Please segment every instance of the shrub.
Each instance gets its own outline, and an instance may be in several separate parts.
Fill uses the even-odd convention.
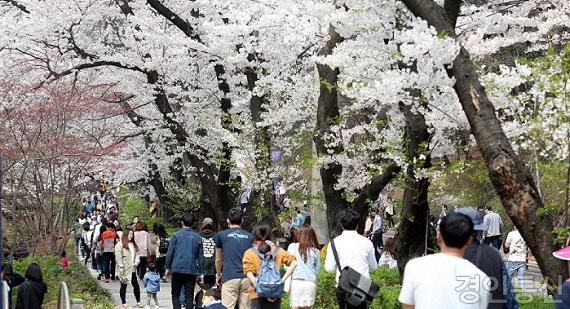
[[[381,287],[379,296],[375,299],[370,308],[373,309],[393,309],[400,308],[400,305],[397,299],[400,291],[399,274],[397,270],[381,268],[375,271],[371,276],[374,282],[378,283]],[[338,307],[335,290],[335,273],[328,273],[324,271],[324,266],[323,266],[317,280],[317,288],[315,304],[312,308],[317,309],[325,309],[336,308]],[[288,293],[283,299],[282,308],[290,308]]]

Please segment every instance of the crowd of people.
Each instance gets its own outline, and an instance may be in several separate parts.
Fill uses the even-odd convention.
[[[211,308],[270,309],[281,308],[283,295],[288,292],[290,305],[294,309],[310,308],[316,304],[317,280],[321,271],[321,254],[325,254],[324,271],[336,273],[336,297],[340,309],[367,309],[376,294],[369,276],[379,267],[396,268],[399,260],[393,238],[384,238],[386,215],[375,211],[370,212],[362,235],[357,232],[361,219],[358,213],[349,209],[339,214],[339,223],[342,233],[330,241],[322,250],[312,226],[299,209],[295,212],[291,226],[291,243],[285,249],[274,239],[271,226],[263,222],[257,223],[250,232],[243,228],[243,210],[239,206],[228,211],[226,222],[227,228],[219,231],[212,218],[206,218],[199,222],[193,213],[184,214],[180,221],[181,229],[169,236],[163,225],[154,223],[150,231],[145,222],[136,217],[123,228],[117,213],[118,203],[112,196],[100,192],[85,201],[84,210],[73,229],[78,257],[86,264],[91,260],[91,266],[99,272],[98,279],[108,282],[116,280],[120,283],[120,297],[123,308],[130,308],[129,303],[141,308],[160,305],[157,296],[163,284],[171,284],[170,304],[161,304],[174,308]],[[438,223],[437,243],[440,249],[438,253],[415,258],[407,262],[398,299],[403,308],[518,308],[511,278],[516,277],[519,288],[524,289],[528,250],[520,232],[515,229],[502,241],[504,225],[499,215],[490,209],[458,208],[448,212],[446,206]],[[16,308],[40,308],[47,290],[38,264],[31,264],[24,278],[6,265],[2,270],[2,278],[10,289],[20,285],[16,299]],[[570,262],[570,246],[553,254]],[[570,305],[569,293],[562,293],[557,306]],[[349,275],[357,278],[352,287],[346,288],[346,279]],[[64,250],[61,255],[62,268],[69,264]],[[570,289],[569,281],[562,286],[562,291]]]

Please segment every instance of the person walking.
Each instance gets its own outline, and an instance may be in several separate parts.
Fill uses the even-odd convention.
[[[402,309],[445,308],[469,308],[486,309],[489,303],[488,276],[469,261],[463,258],[466,247],[471,243],[473,236],[473,224],[470,217],[460,213],[451,213],[442,218],[437,240],[442,252],[413,259],[408,262],[405,268],[402,286],[398,299],[402,305]]]
[[[374,212],[370,212],[366,218],[364,228],[364,236],[369,237],[370,237],[372,231],[372,227],[374,218]]]
[[[350,267],[365,277],[370,277],[370,272],[376,271],[377,265],[377,260],[374,245],[369,239],[357,233],[357,228],[360,221],[360,215],[352,209],[348,209],[339,214],[339,222],[343,232],[328,244],[324,267],[327,272],[336,272],[336,294],[340,309],[366,309],[368,304],[364,303],[357,307],[350,305],[347,301],[347,295],[338,286],[340,273],[339,269],[346,267]],[[340,265],[337,265],[333,251],[331,247],[332,243],[334,244]]]
[[[153,227],[154,237],[158,238],[155,240],[158,244],[156,247],[156,264],[157,272],[160,276],[162,282],[166,283],[165,276],[165,261],[170,239],[163,225],[161,224],[157,224],[155,229],[154,225]]]
[[[157,294],[160,290],[160,276],[156,272],[156,267],[154,263],[148,263],[148,270],[143,279],[144,287],[147,294],[147,307],[150,307],[151,298],[153,299],[156,307],[159,308],[159,304]]]
[[[117,235],[115,231],[115,227],[113,223],[107,223],[106,231],[101,235],[101,242],[100,247],[102,251],[102,256],[103,260],[102,267],[102,272],[107,283],[111,280],[115,280],[116,263],[115,260],[115,246],[117,242]]]
[[[216,253],[215,238],[216,234],[213,220],[210,218],[205,218],[202,223],[201,230],[199,234],[202,239],[203,246],[204,268],[203,289],[207,290],[216,285],[215,251]]]
[[[40,266],[36,263],[31,263],[28,267],[25,275],[26,281],[18,288],[16,305],[15,309],[41,309],[44,299],[44,297],[48,290],[47,285],[43,282],[43,278],[42,273]]]
[[[501,232],[504,226],[501,217],[496,213],[492,211],[492,207],[488,205],[484,219],[484,224],[486,228],[485,236],[484,240],[484,244],[489,245],[494,247],[499,251],[501,247]]]
[[[81,243],[83,229],[83,225],[80,221],[80,218],[77,218],[72,228],[73,233],[75,241],[75,251],[78,257],[81,259],[83,258],[83,253]]]
[[[149,232],[145,230],[145,225],[143,221],[138,221],[135,225],[134,239],[138,247],[138,253],[140,260],[137,269],[139,279],[142,280],[146,272],[148,264],[148,256],[152,254],[150,251],[152,247],[151,240],[151,236]]]
[[[140,303],[140,288],[137,279],[136,268],[140,262],[137,245],[134,239],[134,232],[130,229],[126,229],[122,234],[120,242],[115,245],[115,257],[118,270],[118,274],[120,282],[120,296],[123,308],[127,308],[129,307],[126,302],[126,291],[129,281],[133,287],[134,294],[138,307],[142,307]]]
[[[293,309],[308,309],[314,305],[316,297],[316,283],[320,268],[320,257],[319,244],[314,230],[310,227],[302,227],[298,233],[298,242],[289,245],[288,252],[296,258],[297,266],[292,274],[292,278],[289,290],[290,296],[290,304]]]
[[[195,285],[198,277],[204,273],[204,268],[203,247],[202,240],[199,234],[195,232],[191,228],[195,221],[194,215],[190,213],[183,214],[182,221],[182,229],[171,236],[165,264],[167,277],[172,273],[171,289],[172,303],[174,309],[181,309],[180,297],[181,289],[184,288],[185,298],[185,309],[194,309],[193,301]]]
[[[261,272],[262,259],[260,255],[264,256],[265,259],[272,258],[274,259],[275,266],[279,271],[283,265],[288,266],[288,268],[281,280],[282,283],[292,274],[296,267],[297,263],[295,257],[286,251],[271,243],[271,227],[265,223],[257,223],[253,229],[253,234],[255,238],[252,248],[248,249],[244,254],[243,259],[243,270],[249,280],[250,284],[248,289],[251,302],[251,309],[281,309],[281,297],[270,298],[260,297],[256,294],[257,277]]]
[[[221,296],[222,302],[226,307],[231,308],[247,309],[250,308],[250,303],[248,291],[249,284],[248,280],[245,276],[242,262],[244,254],[253,244],[254,238],[252,234],[241,228],[243,214],[240,208],[236,207],[231,209],[228,213],[227,222],[229,228],[218,233],[215,238],[216,252],[215,266],[216,268],[216,276],[218,283],[221,283]]]
[[[503,246],[508,249],[507,267],[509,275],[512,279],[516,271],[518,284],[522,291],[524,291],[524,275],[527,265],[527,253],[528,251],[527,246],[519,231],[514,226],[514,230],[509,233]]]
[[[490,246],[481,244],[479,237],[481,231],[485,230],[485,226],[483,223],[483,218],[478,211],[472,208],[463,207],[465,208],[457,208],[454,212],[466,215],[470,218],[474,226],[473,241],[465,249],[464,257],[488,276],[491,280],[489,290],[491,292],[489,302],[487,309],[500,309],[515,308],[516,301],[510,280],[507,280],[507,269],[502,258],[497,250]]]
[[[388,197],[387,202],[387,204],[384,211],[386,216],[385,215],[386,220],[386,224],[388,228],[393,228],[395,225],[394,218],[393,220],[394,214],[394,205],[391,199],[391,198]]]
[[[372,243],[373,243],[376,261],[378,261],[381,255],[380,253],[383,246],[383,220],[380,214],[373,212],[374,219],[372,224],[371,239]]]

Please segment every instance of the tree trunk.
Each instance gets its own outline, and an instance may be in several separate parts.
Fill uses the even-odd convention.
[[[337,89],[338,69],[333,69],[327,65],[317,64],[317,69],[321,83],[318,104],[316,133],[314,138],[317,154],[321,157],[329,156],[334,153],[339,153],[343,150],[339,146],[331,148],[328,146],[326,136],[331,134],[331,125],[335,118],[339,117],[339,111]],[[337,215],[343,210],[347,209],[347,203],[344,197],[344,190],[335,188],[338,179],[342,172],[342,166],[335,162],[319,168],[323,186],[323,191],[327,207],[327,218],[329,226],[329,233],[331,238],[343,232],[337,223]]]
[[[455,90],[469,122],[474,136],[488,168],[490,178],[496,190],[507,213],[520,232],[532,253],[536,259],[542,273],[547,279],[550,287],[557,284],[559,276],[563,280],[569,277],[566,263],[553,257],[552,253],[555,249],[552,231],[552,218],[545,213],[542,200],[529,170],[512,148],[497,118],[494,106],[488,98],[484,87],[480,83],[477,72],[468,52],[465,48],[461,47],[460,52],[454,62],[451,72],[456,79]],[[433,1],[423,0],[403,0],[413,14],[424,19],[440,33],[445,33],[456,39],[455,29],[451,25],[445,11]]]
[[[328,147],[326,136],[332,133],[331,128],[332,123],[340,114],[339,112],[337,86],[339,71],[323,64],[317,64],[317,69],[320,81],[320,94],[318,100],[316,132],[314,138],[315,148],[319,157],[325,157],[335,153],[343,152],[341,147]],[[347,209],[347,203],[344,197],[344,190],[339,190],[335,189],[338,177],[342,174],[342,166],[337,163],[331,163],[326,166],[321,167],[320,171],[323,187],[323,191],[327,208],[327,217],[329,228],[329,235],[333,237],[341,233],[341,229],[337,223],[337,215],[343,210]],[[320,56],[330,55],[338,43],[342,42],[342,38],[330,25],[329,32],[330,38],[326,45],[319,53]]]
[[[255,146],[255,165],[257,171],[269,176],[269,170],[271,166],[271,139],[267,127],[260,127],[258,124],[262,121],[261,114],[265,111],[263,105],[265,102],[265,98],[252,94],[250,101],[250,111],[255,132],[254,140]],[[254,215],[260,214],[262,220],[273,226],[276,218],[276,211],[271,199],[272,195],[272,178],[261,179],[262,187],[254,189],[251,196],[251,206],[249,207],[251,211],[248,214],[251,222]],[[258,75],[254,68],[250,67],[246,69],[247,86],[249,91],[253,92],[256,86],[258,79]],[[251,54],[247,58],[251,63],[256,59],[255,55]]]
[[[425,178],[420,179],[416,179],[415,170],[416,166],[409,166],[406,172],[407,176],[400,222],[396,239],[396,251],[398,258],[398,267],[402,276],[406,264],[411,259],[421,256],[425,254],[427,233],[426,233],[429,215],[429,208],[427,199],[428,195],[429,179]],[[413,113],[409,107],[402,104],[400,106],[405,115],[406,121],[405,134],[408,144],[407,150],[408,162],[423,162],[420,168],[428,168],[432,165],[429,153],[429,140],[430,136],[426,125],[424,116],[420,113]],[[427,156],[424,160],[419,159],[421,155]]]

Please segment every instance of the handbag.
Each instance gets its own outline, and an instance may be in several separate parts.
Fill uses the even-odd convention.
[[[338,287],[344,294],[345,301],[352,306],[359,306],[366,302],[366,303],[370,304],[375,297],[379,294],[380,287],[369,278],[364,276],[352,268],[348,266],[341,268],[337,252],[334,244],[334,240],[331,240],[331,247],[337,267],[340,273]]]

